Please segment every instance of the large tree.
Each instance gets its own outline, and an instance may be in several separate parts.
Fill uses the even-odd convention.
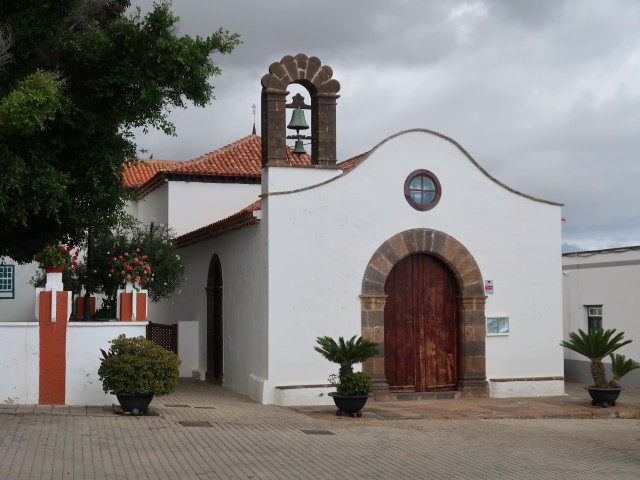
[[[229,53],[239,43],[238,36],[221,29],[206,38],[177,35],[177,21],[168,2],[158,3],[149,14],[127,14],[129,0],[1,0],[0,5],[0,180],[0,256],[9,256],[20,262],[28,261],[45,243],[57,240],[78,243],[85,239],[87,228],[109,229],[117,219],[129,195],[122,185],[122,166],[137,155],[131,130],[138,127],[153,127],[174,135],[174,127],[167,119],[168,112],[174,107],[185,107],[188,102],[202,107],[214,97],[210,77],[221,73],[211,57],[214,52]]]

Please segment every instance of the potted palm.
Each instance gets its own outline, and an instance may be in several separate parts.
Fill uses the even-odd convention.
[[[637,362],[621,354],[610,354],[611,362],[611,366],[613,378],[608,384],[613,388],[621,388],[621,378],[635,369],[640,369],[640,363]]]
[[[579,328],[578,332],[569,332],[569,341],[562,341],[560,345],[588,358],[591,362],[590,368],[595,385],[586,387],[592,399],[592,405],[600,405],[605,408],[610,405],[614,406],[622,388],[620,384],[620,378],[630,371],[638,367],[636,362],[621,355],[613,354],[620,348],[632,342],[632,340],[624,340],[624,332],[616,333],[616,329],[594,329],[586,333]],[[610,383],[606,378],[606,372],[602,359],[611,356],[614,379]]]
[[[337,391],[329,393],[337,407],[336,415],[340,416],[344,413],[351,414],[361,417],[363,408],[371,394],[373,387],[371,379],[368,374],[361,372],[353,372],[353,365],[374,357],[379,353],[377,344],[361,337],[354,336],[346,341],[340,336],[337,342],[332,338],[325,336],[317,338],[318,346],[313,348],[329,361],[340,365],[339,374],[330,376],[329,381],[336,386]]]
[[[173,353],[141,336],[130,338],[121,335],[110,341],[111,345],[108,352],[100,349],[103,356],[98,372],[105,393],[111,393],[117,396],[118,400],[124,411],[137,415],[149,412],[149,404],[155,395],[163,395],[171,393],[175,390],[178,382],[180,359]]]

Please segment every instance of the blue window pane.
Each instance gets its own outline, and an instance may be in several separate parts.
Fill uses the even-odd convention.
[[[423,186],[423,190],[431,190],[435,191],[436,190],[435,186],[433,182],[430,178],[426,176],[422,176]]]
[[[420,191],[411,191],[410,194],[413,201],[419,204],[423,203],[422,202],[422,192]]]
[[[435,192],[423,192],[422,200],[422,204],[427,204],[431,202],[433,200],[435,196]]]
[[[410,189],[414,189],[418,190],[422,188],[422,177],[420,176],[416,176],[411,182],[409,186]]]

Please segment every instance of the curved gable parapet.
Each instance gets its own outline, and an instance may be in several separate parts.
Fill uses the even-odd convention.
[[[333,70],[328,65],[322,65],[320,60],[316,57],[308,57],[303,54],[299,54],[294,57],[289,55],[283,57],[281,61],[272,63],[269,68],[270,73],[263,76],[261,82],[264,89],[275,91],[286,91],[287,86],[292,83],[299,83],[305,86],[311,93],[330,94],[336,94],[340,89],[340,85],[338,81],[333,78]]]
[[[438,132],[432,130],[420,128],[414,128],[401,131],[386,138],[380,142],[369,151],[361,155],[358,159],[357,163],[341,174],[337,176],[314,185],[312,185],[297,189],[279,192],[269,192],[263,196],[288,194],[316,188],[339,179],[351,173],[363,164],[376,150],[389,141],[406,133],[417,132],[432,134],[450,142],[461,151],[468,160],[485,176],[493,182],[510,192],[531,200],[538,202],[556,206],[564,206],[564,204],[538,198],[521,192],[506,185],[498,180],[486,171],[458,142],[447,136]]]
[[[432,130],[421,128],[414,128],[401,131],[386,138],[380,142],[368,152],[362,156],[358,164],[345,173],[346,174],[355,169],[367,160],[370,155],[387,142],[406,133],[419,132],[431,134],[439,137],[449,142],[459,149],[470,162],[485,176],[493,182],[510,192],[531,200],[538,202],[556,206],[565,206],[562,203],[546,200],[523,193],[505,184],[494,177],[487,171],[456,141],[450,137]]]

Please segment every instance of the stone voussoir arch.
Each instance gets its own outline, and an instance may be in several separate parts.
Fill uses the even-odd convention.
[[[261,80],[262,89],[261,104],[262,166],[267,167],[284,167],[289,165],[286,159],[286,106],[287,86],[293,83],[301,84],[308,90],[311,98],[311,162],[313,167],[336,168],[336,103],[341,84],[333,78],[333,70],[328,65],[323,65],[317,57],[307,57],[304,53],[293,56],[285,56],[278,62],[271,63],[269,73],[264,75]]]
[[[362,282],[361,307],[361,318],[362,336],[379,343],[380,353],[377,357],[364,363],[363,369],[373,377],[375,391],[383,395],[388,389],[384,368],[384,305],[386,300],[385,285],[387,277],[396,264],[412,254],[425,253],[439,258],[448,265],[456,278],[459,286],[458,307],[460,350],[460,369],[458,389],[463,395],[478,396],[487,396],[485,344],[486,333],[485,312],[485,296],[482,276],[476,261],[464,245],[452,236],[437,230],[425,228],[418,228],[401,232],[386,240],[373,254],[366,268]]]

